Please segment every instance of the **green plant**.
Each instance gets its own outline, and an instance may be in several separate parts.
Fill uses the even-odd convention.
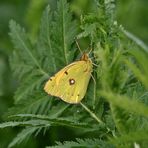
[[[42,17],[39,36],[36,43],[31,43],[24,29],[13,20],[10,21],[10,35],[15,48],[14,52],[10,59],[11,66],[14,76],[18,78],[19,85],[14,97],[15,104],[5,115],[8,121],[0,124],[0,128],[20,126],[24,127],[12,141],[8,147],[12,147],[27,139],[33,135],[36,136],[42,133],[48,133],[52,127],[62,127],[65,129],[69,129],[74,133],[70,140],[64,139],[66,142],[62,143],[62,138],[56,143],[58,147],[131,147],[138,145],[142,147],[146,147],[148,138],[148,114],[147,99],[148,95],[147,91],[148,73],[147,60],[148,52],[142,46],[138,47],[139,40],[135,40],[131,42],[124,30],[116,23],[114,14],[114,5],[113,1],[94,1],[95,12],[82,16],[80,22],[80,28],[76,19],[72,19],[72,14],[69,10],[69,6],[66,0],[60,0],[57,5],[57,9],[54,13],[50,10],[50,6],[47,6]],[[44,83],[51,75],[64,66],[76,59],[76,54],[77,50],[75,44],[75,38],[85,43],[89,41],[93,49],[92,53],[93,61],[98,66],[94,66],[94,70],[93,74],[96,84],[91,80],[85,99],[79,105],[71,105],[63,102],[55,97],[49,96],[43,91]]]

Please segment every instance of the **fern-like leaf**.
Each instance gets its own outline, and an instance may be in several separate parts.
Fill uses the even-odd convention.
[[[71,21],[72,17],[73,16],[69,13],[69,6],[66,0],[61,0],[63,1],[59,1],[57,5],[57,12],[54,13],[55,24],[54,22],[53,25],[53,30],[54,34],[53,37],[53,41],[56,45],[56,47],[57,53],[55,54],[61,55],[61,59],[59,56],[59,62],[64,63],[62,64],[67,64],[71,61],[72,57],[74,51],[70,50],[71,46],[71,45],[73,42],[77,32],[77,28],[76,23],[75,21]],[[56,33],[54,32],[58,32],[58,34]],[[57,62],[58,64],[58,61]]]
[[[19,144],[23,141],[29,139],[32,134],[39,128],[37,127],[28,127],[24,129],[19,133],[17,135],[11,142],[8,146],[8,148],[10,148],[18,144]]]
[[[145,105],[139,102],[135,101],[136,99],[131,100],[127,97],[126,96],[116,95],[109,92],[106,94],[105,92],[101,92],[102,96],[104,97],[113,104],[122,108],[128,111],[130,111],[143,116],[148,117],[148,107]]]
[[[50,146],[46,148],[64,148],[79,147],[83,147],[88,148],[93,147],[98,148],[102,147],[100,148],[114,148],[114,146],[101,140],[95,139],[78,139],[77,137],[76,141],[66,141],[62,143],[60,142],[56,142],[57,145],[55,146]]]
[[[34,67],[37,67],[42,73],[43,71],[41,67],[40,63],[39,63],[33,48],[31,43],[28,38],[25,32],[24,28],[21,28],[20,25],[16,24],[16,22],[12,20],[10,22],[10,28],[11,32],[9,33],[10,35],[15,48],[17,49],[17,53],[16,53],[18,57],[20,57],[22,62],[28,65],[30,65]],[[15,70],[17,70],[16,67]]]

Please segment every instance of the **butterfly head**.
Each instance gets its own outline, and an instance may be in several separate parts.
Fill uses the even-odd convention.
[[[89,55],[88,53],[84,53],[81,57],[80,60],[85,61],[89,61],[90,60]]]

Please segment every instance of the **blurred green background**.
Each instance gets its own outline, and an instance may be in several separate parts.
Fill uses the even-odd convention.
[[[36,33],[37,35],[41,15],[43,10],[48,3],[53,11],[56,7],[56,0],[1,0],[0,3],[0,116],[0,121],[3,122],[3,115],[7,110],[7,109],[13,105],[13,95],[17,85],[17,81],[12,77],[9,65],[9,57],[13,50],[13,48],[8,35],[9,31],[9,20],[12,19],[16,20],[22,26],[24,26],[32,41],[35,41]],[[148,45],[148,10],[147,8],[148,4],[148,0],[115,0],[116,6],[116,18],[119,24],[123,24],[124,28],[138,37],[142,40]],[[92,9],[89,4],[94,2],[91,0],[69,0],[71,9],[74,13],[77,18],[82,14],[86,14]],[[17,128],[10,129],[6,129],[0,130],[0,148],[6,146],[12,139],[16,134],[19,129]],[[46,141],[43,141],[43,137],[36,137],[39,140],[31,139],[28,146],[33,147],[40,147]],[[54,134],[54,128],[52,133],[51,131],[51,137],[54,137],[53,132]],[[44,138],[47,142],[49,140]]]

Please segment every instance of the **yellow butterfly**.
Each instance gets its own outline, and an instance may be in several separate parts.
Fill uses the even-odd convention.
[[[90,79],[93,66],[92,62],[88,55],[89,54],[84,53],[79,61],[76,61],[68,65],[62,69],[53,76],[49,78],[44,87],[45,92],[46,92],[50,95],[55,96],[60,98],[64,101],[68,103],[78,103],[83,99],[87,89],[88,84]]]

